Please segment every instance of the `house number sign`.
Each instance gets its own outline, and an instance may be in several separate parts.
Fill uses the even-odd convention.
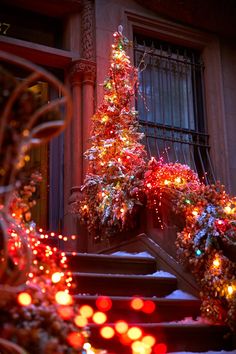
[[[9,23],[1,22],[0,23],[0,35],[7,35],[7,33],[11,25]]]

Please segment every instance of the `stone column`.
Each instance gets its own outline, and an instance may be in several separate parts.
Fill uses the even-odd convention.
[[[72,166],[73,170],[71,172],[71,180],[72,186],[78,186],[82,184],[82,169],[81,171],[83,157],[82,144],[83,139],[82,124],[82,86],[83,74],[79,67],[78,62],[74,62],[72,66],[70,74],[70,79],[72,90],[73,111],[73,115],[71,127],[71,145],[72,147],[71,152]]]
[[[83,139],[83,152],[84,152],[88,149],[90,145],[89,143],[89,139],[91,131],[91,117],[93,116],[94,112],[94,94],[95,76],[95,72],[96,68],[94,64],[94,63],[91,62],[86,64],[86,68],[87,68],[84,73],[83,84]],[[88,161],[85,159],[83,159],[83,177],[84,179],[87,169],[88,165]]]
[[[91,123],[91,118],[94,112],[94,91],[96,68],[95,63],[84,59],[80,59],[73,62],[70,74],[70,80],[72,89],[72,93],[74,112],[71,129],[71,155],[73,171],[72,176],[72,188],[79,186],[83,183],[83,178],[86,172],[83,156],[83,153],[88,149],[89,145],[88,140],[90,135]]]
[[[92,0],[84,0],[81,18],[81,58],[74,61],[71,66],[69,75],[72,92],[74,111],[73,119],[71,125],[71,140],[70,144],[71,172],[71,194],[69,198],[69,209],[71,203],[77,199],[80,194],[80,187],[83,183],[83,179],[86,173],[87,167],[87,162],[83,157],[83,153],[88,149],[89,145],[88,140],[90,135],[91,123],[91,118],[94,112],[94,92],[96,72],[95,56],[94,25],[94,5]],[[68,217],[67,227],[66,229],[71,233],[79,234],[76,248],[80,251],[86,252],[87,248],[87,235],[85,229],[80,225],[78,225],[78,220],[75,218]],[[75,250],[75,245],[73,247]]]
[[[83,107],[83,153],[87,150],[89,146],[88,140],[90,135],[91,125],[91,118],[94,112],[94,90],[96,69],[94,61],[95,59],[95,41],[94,14],[94,5],[93,0],[83,0],[83,6],[81,23],[82,31],[81,46],[82,44],[82,55],[84,68],[83,85],[83,100],[84,104]],[[84,159],[83,162],[83,177],[85,176],[87,169],[88,162]]]

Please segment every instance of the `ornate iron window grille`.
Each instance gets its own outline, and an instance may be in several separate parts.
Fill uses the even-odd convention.
[[[198,173],[200,177],[207,183],[215,182],[214,172],[210,156],[209,136],[207,130],[204,96],[204,84],[203,80],[204,66],[199,52],[189,48],[182,47],[161,41],[148,39],[137,35],[134,42],[134,55],[135,65],[139,67],[139,92],[137,96],[137,107],[139,114],[141,128],[145,135],[145,142],[147,151],[149,156],[162,157],[168,162],[180,162],[188,165]]]

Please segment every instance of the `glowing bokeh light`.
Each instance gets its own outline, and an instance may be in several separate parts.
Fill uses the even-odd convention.
[[[123,334],[127,332],[128,330],[128,325],[125,321],[119,320],[121,321],[117,321],[115,324],[115,329],[119,334]]]
[[[148,350],[150,354],[150,348],[146,348],[148,347],[143,342],[139,341],[134,341],[136,342],[133,342],[131,346],[133,353],[142,354],[147,354],[147,352]]]
[[[83,336],[80,333],[76,332],[70,332],[72,333],[68,334],[67,338],[67,342],[72,346],[77,349],[81,348],[84,342]]]
[[[175,180],[176,183],[181,183],[181,178],[180,177],[176,177]]]
[[[198,209],[195,208],[192,212],[192,215],[196,217],[198,216],[198,211],[199,213]]]
[[[61,278],[62,278],[62,274],[59,272],[55,272],[54,274],[53,272],[51,279],[53,283],[57,283],[60,282]]]
[[[60,291],[56,293],[55,298],[56,302],[61,305],[71,305],[73,303],[73,299],[71,295],[64,291]]]
[[[142,335],[142,330],[138,327],[131,327],[128,331],[127,333],[128,337],[132,340],[136,340],[140,338]]]
[[[229,214],[233,211],[232,210],[230,206],[226,206],[225,208],[224,206],[224,211],[228,214]]]
[[[131,301],[130,305],[132,309],[137,310],[141,310],[144,304],[144,302],[141,298],[137,297],[135,299],[134,297]]]
[[[232,295],[234,291],[234,289],[231,285],[229,286],[228,286],[227,290],[229,295]]]
[[[76,325],[77,326],[81,328],[86,326],[88,323],[88,322],[87,318],[83,317],[84,316],[77,315],[76,317],[75,315],[74,322]]]
[[[20,292],[22,293],[18,294],[17,299],[18,303],[22,306],[27,306],[31,304],[32,303],[32,299],[31,295],[26,292]]]
[[[106,314],[102,312],[95,312],[92,318],[95,323],[98,324],[104,324],[106,322],[107,318]]]
[[[100,335],[105,339],[109,339],[113,338],[113,337],[115,334],[115,332],[113,328],[109,326],[104,326],[106,327],[102,327],[100,330]]]
[[[153,336],[149,335],[147,335],[142,338],[142,342],[144,343],[149,347],[153,347],[155,345],[156,341],[156,340]]]
[[[82,316],[86,318],[89,318],[93,316],[94,311],[92,307],[88,305],[82,305],[79,310],[81,315]]]
[[[92,349],[91,348],[91,344],[87,342],[85,344],[84,342],[83,349],[88,350]]]
[[[220,259],[219,258],[215,258],[213,262],[214,269],[215,268],[219,268],[220,266]]]

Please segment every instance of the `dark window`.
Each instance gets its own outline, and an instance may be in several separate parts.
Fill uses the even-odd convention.
[[[38,200],[33,214],[34,220],[45,229],[49,229],[52,231],[61,232],[63,227],[64,205],[63,201],[64,189],[64,182],[63,184],[64,176],[64,135],[62,132],[58,137],[54,137],[50,142],[30,150],[31,159],[28,168],[32,171],[37,171],[41,173],[43,179],[39,186]],[[32,89],[43,98],[45,102],[55,99],[60,96],[60,92],[56,92],[54,89],[50,89],[47,83],[43,82],[38,82]]]
[[[136,36],[134,50],[135,63],[139,68],[139,79],[140,83],[137,101],[137,108],[139,112],[140,122],[146,137],[146,146],[149,156],[163,157],[166,162],[179,162],[187,164],[193,169],[198,172],[199,176],[205,179],[206,183],[214,181],[214,177],[209,152],[210,148],[209,143],[209,137],[207,133],[206,121],[204,105],[204,92],[203,79],[204,65],[201,58],[200,52],[192,49],[157,40],[146,39],[141,36]]]
[[[0,23],[0,35],[14,38],[58,48],[62,48],[63,26],[62,20],[52,17],[50,17],[26,10],[20,8],[3,5],[1,6]]]

